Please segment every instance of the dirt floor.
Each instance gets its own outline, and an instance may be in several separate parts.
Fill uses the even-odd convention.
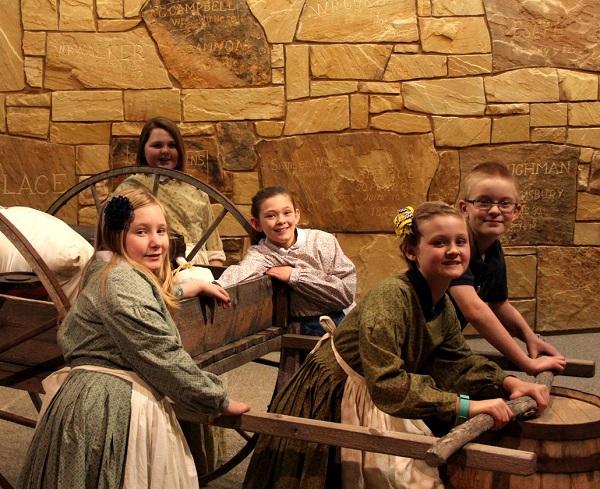
[[[249,403],[254,410],[264,411],[271,397],[276,375],[276,369],[255,363],[251,363],[228,373],[228,382],[232,397]],[[32,429],[0,421],[0,473],[10,482],[14,484],[22,467],[28,445],[32,435]],[[600,333],[587,333],[548,337],[549,341],[553,342],[568,357],[594,360],[600,364]],[[26,392],[0,388],[0,409],[10,411],[23,416],[36,417],[36,412]],[[581,379],[569,377],[556,377],[554,385],[573,388],[600,396],[600,376],[597,372],[595,377],[590,379]],[[224,476],[208,484],[209,488],[232,489],[240,488],[247,465],[247,460]],[[228,430],[227,448],[229,452],[235,452],[245,441],[233,431]],[[483,340],[469,340],[475,349],[489,349]]]

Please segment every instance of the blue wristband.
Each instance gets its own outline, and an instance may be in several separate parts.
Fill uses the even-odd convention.
[[[469,418],[469,405],[470,399],[468,395],[464,394],[459,394],[459,407],[457,415],[457,425],[465,421]]]

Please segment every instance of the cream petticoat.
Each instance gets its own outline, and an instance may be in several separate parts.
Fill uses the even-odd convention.
[[[444,489],[437,469],[427,465],[425,461],[411,458],[357,450],[341,447],[342,479],[344,489]],[[425,435],[432,436],[431,431],[421,419],[404,419],[386,414],[375,406],[368,391],[366,380],[352,369],[336,351],[332,337],[331,344],[337,362],[348,376],[344,389],[341,408],[341,423],[381,430]]]
[[[130,382],[132,386],[130,417],[127,451],[124,475],[123,489],[199,489],[197,473],[191,453],[176,417],[170,401],[165,397],[159,395],[134,372],[88,365],[71,368],[67,367],[53,373],[42,382],[45,391],[40,416],[43,414],[49,403],[72,370],[85,370],[112,375]]]

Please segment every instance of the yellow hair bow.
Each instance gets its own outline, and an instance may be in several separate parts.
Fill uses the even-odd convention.
[[[394,219],[395,231],[396,235],[403,238],[414,233],[413,225],[414,209],[412,206],[407,206],[407,207],[400,209]]]

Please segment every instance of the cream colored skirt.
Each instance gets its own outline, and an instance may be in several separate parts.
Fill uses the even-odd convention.
[[[437,468],[432,468],[423,460],[345,448],[341,448],[342,478],[344,489],[440,489],[444,487],[440,479]],[[338,363],[348,376],[344,390],[341,408],[341,423],[381,430],[432,436],[431,432],[422,420],[405,419],[389,415],[378,409],[373,402],[368,391],[366,380],[352,369],[337,352],[332,340],[331,346]]]
[[[52,374],[42,382],[45,392],[40,416],[43,414],[49,403],[72,370],[85,370],[113,375],[132,383],[131,405],[127,452],[124,475],[123,489],[199,489],[198,479],[193,459],[169,400],[159,395],[134,372],[87,365],[72,368],[66,367]]]

